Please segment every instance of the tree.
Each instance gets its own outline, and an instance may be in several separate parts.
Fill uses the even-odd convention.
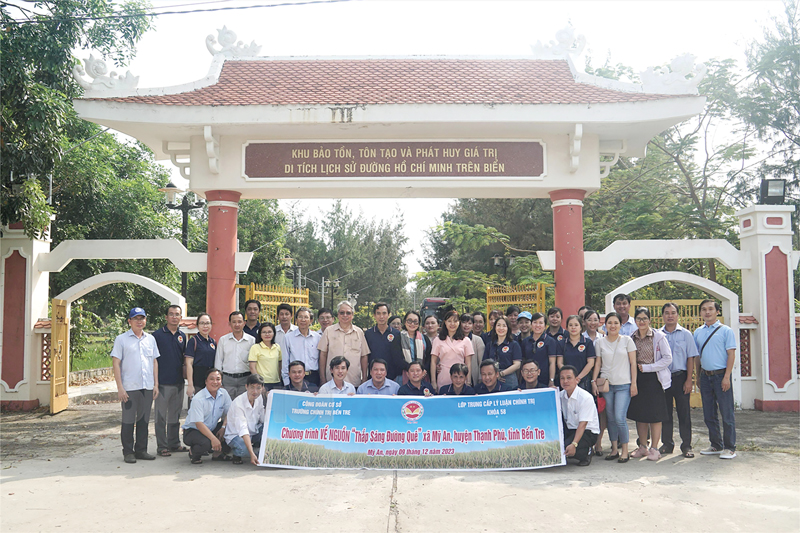
[[[32,237],[46,230],[52,210],[47,204],[41,183],[51,174],[55,183],[63,177],[56,171],[67,149],[81,139],[82,121],[77,118],[70,101],[81,94],[81,89],[70,75],[76,60],[71,53],[78,49],[94,49],[120,67],[135,55],[134,45],[150,26],[150,20],[144,16],[146,4],[138,0],[117,3],[104,0],[41,0],[33,4],[4,2],[0,8],[3,30],[0,34],[0,48],[2,55],[0,66],[2,117],[0,124],[0,158],[3,162],[0,198],[0,224],[22,221],[27,234]]]

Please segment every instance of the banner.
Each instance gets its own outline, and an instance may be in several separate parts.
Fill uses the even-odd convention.
[[[275,390],[269,394],[264,431],[259,456],[260,466],[306,469],[321,469],[500,470],[536,469],[567,464],[563,452],[563,435],[559,398],[554,388],[473,396],[440,396],[434,397],[357,395],[353,396],[321,395]]]

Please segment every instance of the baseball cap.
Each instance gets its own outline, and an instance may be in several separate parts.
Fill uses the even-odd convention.
[[[140,307],[135,307],[130,310],[129,315],[129,319],[133,318],[137,316],[142,316],[147,317],[146,313],[144,309]]]
[[[532,315],[531,313],[527,311],[524,311],[518,314],[517,320],[521,319],[522,318],[529,319],[527,320],[532,321]]]

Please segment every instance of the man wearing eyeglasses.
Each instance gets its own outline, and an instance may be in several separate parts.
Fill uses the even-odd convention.
[[[178,329],[183,314],[181,307],[177,305],[170,305],[167,310],[166,319],[166,325],[153,333],[160,355],[158,369],[158,384],[159,393],[155,401],[155,429],[158,455],[165,457],[170,456],[172,452],[183,452],[188,450],[180,445],[180,424],[179,419],[183,402],[184,384],[183,365],[186,348],[186,335]]]
[[[325,369],[326,381],[331,379],[330,371],[327,366],[328,359],[340,356],[345,357],[350,363],[345,380],[357,388],[364,381],[363,377],[368,375],[368,356],[370,352],[363,330],[352,324],[354,311],[352,305],[347,301],[341,301],[337,307],[338,322],[324,331],[318,345],[319,352],[319,370]]]

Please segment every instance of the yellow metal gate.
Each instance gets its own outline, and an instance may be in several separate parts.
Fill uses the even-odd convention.
[[[296,289],[288,287],[252,283],[248,285],[236,285],[237,289],[245,289],[245,301],[252,299],[258,300],[261,304],[261,312],[259,318],[260,322],[267,321],[277,325],[277,306],[282,303],[288,303],[295,312],[299,307],[309,307],[309,293],[308,289]]]
[[[51,371],[50,380],[51,384],[50,413],[55,414],[64,410],[68,407],[69,350],[69,321],[67,317],[68,301],[53,298],[52,303],[51,340]]]
[[[489,314],[492,310],[497,309],[504,313],[509,305],[515,305],[523,311],[537,312],[544,313],[546,308],[545,295],[545,288],[550,285],[542,282],[535,285],[525,285],[493,287],[487,288],[486,296],[487,308],[486,313]]]

